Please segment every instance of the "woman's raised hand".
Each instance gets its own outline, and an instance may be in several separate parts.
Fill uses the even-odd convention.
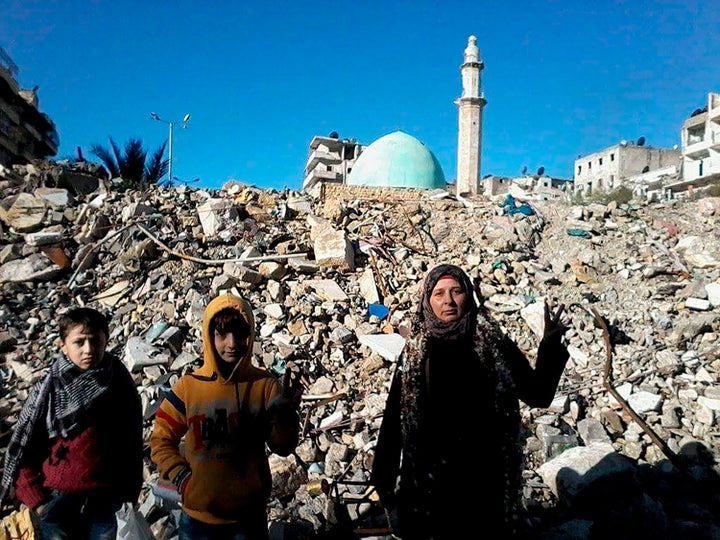
[[[551,313],[551,308],[546,299],[544,305],[544,324],[543,339],[548,338],[559,338],[569,329],[563,322],[561,317],[565,309],[565,305],[560,303],[554,313]]]

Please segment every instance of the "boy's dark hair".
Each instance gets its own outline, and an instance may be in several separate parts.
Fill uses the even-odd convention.
[[[231,307],[226,307],[217,312],[211,319],[209,328],[212,335],[216,330],[219,334],[224,334],[235,331],[248,335],[250,334],[250,327],[240,311]]]
[[[79,325],[83,326],[92,332],[101,331],[105,334],[106,338],[109,338],[109,323],[107,317],[100,312],[94,309],[85,307],[71,309],[61,316],[59,322],[60,337],[63,342],[72,329]]]

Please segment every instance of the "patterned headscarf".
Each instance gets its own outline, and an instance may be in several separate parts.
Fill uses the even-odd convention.
[[[434,337],[453,340],[471,337],[477,324],[478,307],[473,297],[473,288],[469,277],[463,270],[456,266],[447,264],[443,264],[435,267],[429,272],[424,281],[421,301],[418,306],[418,322],[423,324],[428,334]],[[454,278],[464,290],[468,297],[465,308],[465,312],[461,318],[452,322],[444,322],[437,318],[429,302],[433,291],[438,282],[446,277]]]
[[[421,426],[426,422],[427,412],[424,408],[426,390],[429,385],[427,366],[430,359],[428,339],[460,341],[467,340],[469,354],[473,355],[470,361],[477,361],[482,375],[487,380],[489,388],[494,388],[494,411],[489,411],[499,429],[496,440],[500,442],[498,454],[503,462],[494,465],[502,467],[505,485],[503,494],[505,513],[504,520],[509,527],[515,519],[519,507],[521,480],[522,450],[520,443],[520,424],[519,405],[510,373],[504,362],[504,351],[507,338],[499,326],[475,301],[472,283],[468,275],[456,265],[442,264],[429,271],[421,288],[419,303],[412,327],[413,337],[409,342],[402,375],[401,418],[404,454],[403,462],[410,463],[412,487],[420,493],[431,493],[433,488],[432,477],[429,473],[429,457],[420,441]],[[439,320],[435,315],[430,304],[430,297],[438,281],[446,276],[455,278],[468,295],[464,314],[456,321],[447,323]]]

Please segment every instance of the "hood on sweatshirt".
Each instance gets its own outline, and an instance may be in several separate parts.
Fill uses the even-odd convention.
[[[219,355],[214,346],[214,337],[210,330],[210,323],[213,317],[223,309],[230,308],[237,310],[247,323],[250,329],[249,345],[244,357],[239,360],[233,369],[227,381],[234,379],[241,380],[248,378],[255,378],[251,375],[256,371],[251,364],[255,334],[254,318],[250,304],[242,298],[229,294],[223,294],[213,299],[207,306],[205,310],[202,325],[203,351],[203,364],[195,373],[201,376],[212,378],[216,376],[221,380],[225,380],[219,368]]]

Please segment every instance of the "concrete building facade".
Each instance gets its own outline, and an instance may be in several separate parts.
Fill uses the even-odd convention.
[[[481,74],[484,64],[481,59],[476,37],[472,34],[468,39],[468,43],[464,51],[464,60],[461,66],[462,82],[462,96],[454,102],[458,107],[458,140],[457,163],[456,194],[478,194],[481,175],[482,114],[486,101],[481,89]]]
[[[542,175],[514,177],[507,177],[490,175],[483,178],[483,195],[489,198],[496,198],[509,193],[522,200],[548,200],[569,199],[572,192],[573,181],[569,179],[559,178]]]
[[[322,182],[345,184],[348,176],[363,149],[362,145],[353,139],[340,139],[336,136],[320,137],[322,136],[314,136],[310,144],[310,152],[305,167],[305,175],[303,183],[303,190],[310,190],[317,184]]]
[[[27,90],[20,89],[17,80],[18,68],[4,49],[0,46],[0,165],[8,165],[26,163],[34,159],[40,159],[56,155],[59,143],[58,134],[53,121],[38,109],[37,89]]]
[[[664,197],[666,192],[665,185],[677,182],[680,174],[678,166],[673,165],[661,169],[657,169],[634,176],[628,178],[625,185],[633,191],[633,196],[641,199],[643,198],[649,201],[655,200],[659,200]]]
[[[710,92],[707,97],[707,105],[695,111],[683,124],[681,132],[682,154],[682,182],[700,185],[720,178],[720,93]]]
[[[631,178],[644,173],[673,166],[679,168],[681,157],[681,150],[657,148],[623,142],[598,152],[579,157],[574,161],[574,191],[589,195],[592,191],[614,189],[624,185]]]

